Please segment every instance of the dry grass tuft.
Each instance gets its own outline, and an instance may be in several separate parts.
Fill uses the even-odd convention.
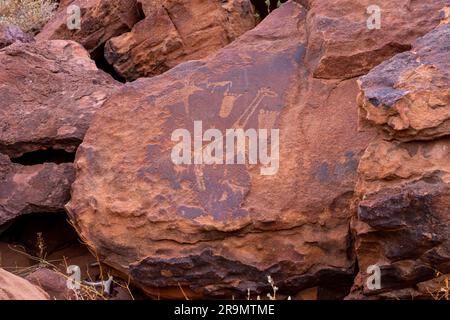
[[[64,270],[67,270],[68,264],[65,257],[61,260],[49,260],[48,261],[44,236],[42,233],[37,233],[36,252],[36,256],[30,254],[26,252],[25,248],[21,248],[17,249],[12,247],[10,249],[29,258],[30,260],[35,261],[34,266],[22,268],[18,266],[13,270],[7,270],[17,275],[24,278],[40,268],[46,268],[55,272],[61,276],[67,281],[73,281],[69,275],[62,272],[61,269],[61,265],[64,265]],[[70,294],[65,298],[68,300],[109,300],[110,298],[109,294],[107,294],[103,283],[105,283],[106,278],[101,264],[98,255],[94,253],[100,272],[100,279],[96,280],[91,277],[88,269],[88,280],[82,280],[78,283],[79,287],[78,289],[69,290]],[[127,282],[120,279],[115,280],[107,273],[107,278],[110,279],[115,286],[123,288],[129,295],[133,301],[134,297],[130,289],[130,278]],[[93,286],[94,283],[101,285]]]
[[[35,34],[40,31],[46,22],[50,19],[59,4],[54,0],[0,0],[0,24],[14,24],[21,28],[23,31]]]
[[[450,300],[450,281],[448,276],[441,273],[441,272],[437,271],[436,273],[436,277],[440,280],[440,286],[436,290],[432,291],[429,290],[429,294],[431,295],[434,300]]]

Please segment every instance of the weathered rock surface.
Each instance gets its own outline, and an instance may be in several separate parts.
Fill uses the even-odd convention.
[[[374,142],[367,150],[360,163],[360,180],[356,191],[363,198],[358,207],[358,215],[353,224],[356,240],[356,251],[360,268],[364,274],[369,266],[377,264],[381,267],[381,290],[375,292],[365,288],[363,293],[369,296],[399,288],[413,287],[417,283],[434,278],[436,271],[447,273],[450,269],[450,163],[450,139],[446,138],[429,142],[411,142],[407,143],[391,142]]]
[[[450,273],[450,142],[448,126],[449,96],[449,58],[448,25],[442,25],[417,41],[412,51],[399,54],[374,69],[359,82],[362,91],[359,98],[363,119],[370,119],[372,125],[378,128],[385,134],[381,137],[392,141],[378,139],[368,147],[359,165],[359,180],[355,191],[360,199],[357,216],[353,220],[352,227],[355,237],[355,248],[361,272],[356,279],[350,298],[434,298],[431,294],[425,295],[427,285],[432,285],[437,273],[441,274]],[[367,267],[377,264],[381,270],[381,289],[369,290],[365,281]]]
[[[41,165],[27,166],[12,163],[7,156],[0,154],[0,226],[1,226],[21,215],[36,212],[60,212],[64,210],[64,205],[70,200],[70,187],[75,178],[75,172],[72,163],[57,164],[53,163],[46,163]]]
[[[183,298],[180,285],[191,298],[245,296],[248,288],[261,294],[270,291],[266,275],[271,275],[282,294],[295,294],[307,288],[319,288],[319,299],[324,292],[335,292],[334,297],[343,296],[353,281],[354,261],[349,250],[349,222],[352,212],[349,208],[356,180],[356,170],[360,157],[374,134],[357,132],[356,80],[326,81],[314,79],[304,66],[306,45],[305,10],[293,2],[288,2],[265,19],[260,25],[208,59],[185,63],[157,77],[141,79],[126,85],[106,102],[97,114],[77,155],[76,163],[77,175],[72,198],[67,208],[77,230],[107,264],[131,275],[134,282],[151,294],[168,298]],[[171,140],[172,131],[179,128],[192,130],[194,121],[202,121],[204,129],[280,129],[280,160],[278,172],[270,176],[261,175],[261,165],[175,165],[171,159],[172,148],[176,143]]]
[[[111,38],[126,32],[130,31],[134,24],[138,22],[142,17],[138,6],[136,0],[71,0],[60,4],[60,8],[51,20],[45,25],[43,29],[37,36],[37,40],[73,40],[83,45],[91,54],[98,50],[102,53],[104,44]],[[69,5],[75,5],[80,8],[81,18],[80,28],[71,30],[67,27],[67,22],[72,12],[67,13]]]
[[[13,158],[21,156],[25,153],[48,148],[63,149],[69,152],[74,152],[82,140],[93,115],[101,106],[113,89],[117,88],[117,82],[109,75],[97,69],[86,50],[80,45],[71,41],[55,40],[35,44],[15,43],[0,51],[0,64],[2,68],[0,75],[0,152]]]
[[[48,294],[41,289],[35,286],[28,281],[24,279],[14,275],[0,268],[0,300],[48,300],[49,298]]]
[[[436,277],[430,280],[417,283],[413,287],[400,289],[390,289],[387,291],[380,290],[375,293],[377,294],[368,295],[364,295],[360,292],[354,292],[345,299],[348,300],[432,300],[449,300],[448,286],[450,275],[442,275],[436,274]],[[362,283],[360,275],[355,280],[358,284]]]
[[[145,18],[134,26],[131,32],[123,34],[108,41],[105,48],[105,56],[108,62],[113,65],[118,74],[129,80],[134,80],[140,77],[154,76],[162,73],[185,61],[200,59],[212,54],[255,26],[254,12],[250,0],[210,0],[204,1],[194,0],[168,0],[150,1],[142,0],[141,3]]]
[[[376,67],[370,73],[359,80],[361,90],[360,100],[362,121],[381,127],[391,137],[402,140],[422,140],[431,139],[450,134],[450,23],[441,26],[416,41],[412,50],[398,55]]]
[[[409,50],[414,40],[430,31],[438,25],[444,13],[441,9],[450,4],[449,0],[411,1],[407,0],[393,0],[376,2],[369,0],[356,1],[350,0],[316,0],[309,2],[310,8],[307,27],[309,32],[307,62],[316,77],[328,79],[350,78],[364,74],[377,65],[396,54],[400,52]],[[381,10],[381,22],[380,29],[368,29],[367,22],[371,15],[367,13],[368,7],[377,4]]]
[[[0,49],[4,48],[4,47],[8,46],[17,41],[24,42],[30,42],[34,41],[33,37],[30,35],[24,32],[18,27],[14,25],[2,24],[0,24]]]
[[[76,299],[73,293],[67,286],[67,278],[62,273],[58,273],[52,270],[45,268],[40,268],[29,275],[25,278],[31,283],[38,287],[42,288],[49,296],[51,300],[67,300]]]

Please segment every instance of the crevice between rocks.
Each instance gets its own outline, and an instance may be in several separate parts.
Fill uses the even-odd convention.
[[[113,65],[110,64],[105,57],[105,50],[106,42],[105,42],[94,50],[91,54],[91,58],[96,64],[97,68],[109,74],[117,81],[122,83],[126,83],[128,81],[116,71]],[[130,28],[119,34],[122,35],[131,31],[134,26],[146,18],[141,2],[137,2],[136,6],[138,19],[132,26],[127,26]]]
[[[65,212],[60,211],[58,212],[50,212],[34,213],[23,215],[15,219],[3,228],[3,233],[0,229],[0,243],[20,246],[25,252],[33,257],[44,258],[39,256],[43,254],[47,256],[71,246],[83,246],[80,241],[77,233],[68,221],[68,218]],[[38,247],[42,244],[42,248]]]
[[[23,215],[0,227],[0,268],[24,278],[28,277],[40,269],[49,270],[63,277],[69,276],[67,269],[70,265],[79,267],[81,272],[80,276],[82,281],[98,282],[110,275],[114,277],[111,294],[107,294],[108,300],[142,300],[147,298],[143,293],[132,285],[128,284],[128,289],[125,289],[126,278],[122,278],[112,269],[98,262],[98,257],[93,255],[74,229],[65,211],[57,212],[43,212]],[[57,283],[49,286],[49,294],[60,289]],[[44,282],[43,290],[47,289]]]
[[[70,152],[60,149],[50,149],[43,150],[39,150],[31,152],[26,153],[18,157],[11,158],[11,162],[22,165],[26,166],[30,166],[47,163],[53,163],[57,164],[68,163],[73,163],[75,159],[75,153]]]
[[[91,59],[95,61],[97,68],[109,74],[116,80],[122,83],[126,83],[126,79],[119,74],[114,68],[113,65],[110,64],[105,57],[105,44],[103,44],[100,46],[91,53]]]

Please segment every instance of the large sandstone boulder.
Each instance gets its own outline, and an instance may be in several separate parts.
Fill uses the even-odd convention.
[[[24,279],[14,275],[0,268],[0,300],[48,300],[49,298],[48,294],[41,289],[35,286],[28,281]]]
[[[96,49],[101,55],[103,52],[103,47],[107,40],[126,32],[130,31],[134,24],[142,18],[140,10],[136,0],[67,0],[60,4],[58,12],[54,15],[37,36],[37,40],[72,40],[80,43],[91,53],[96,53]],[[80,28],[71,30],[68,27],[67,21],[74,12],[68,9],[70,5],[80,7]]]
[[[364,74],[380,63],[400,52],[409,50],[413,41],[418,37],[424,35],[438,25],[445,13],[441,9],[450,4],[448,0],[430,0],[426,1],[392,0],[379,1],[365,0],[311,0],[307,3],[310,7],[307,26],[309,31],[308,52],[306,61],[316,77],[328,79],[350,78]],[[373,9],[372,5],[377,5],[381,9],[380,29],[372,28],[376,24],[376,20],[372,20]],[[368,28],[368,19],[370,28]]]
[[[441,26],[416,41],[412,50],[398,55],[375,68],[367,75],[358,80],[361,91],[360,100],[361,110],[361,117],[363,121],[376,126],[380,126],[389,136],[402,140],[432,139],[450,134],[450,55],[449,51],[450,45],[450,23]]]
[[[319,288],[318,297],[342,297],[352,284],[355,264],[350,248],[349,220],[352,215],[350,205],[356,181],[356,171],[360,157],[374,134],[357,132],[356,80],[325,81],[314,79],[304,66],[306,46],[306,11],[296,3],[288,2],[268,17],[256,28],[207,59],[184,63],[157,77],[141,79],[126,85],[109,99],[97,114],[77,154],[76,165],[77,177],[67,209],[78,232],[106,263],[130,275],[134,282],[150,294],[168,298],[183,298],[183,292],[192,297],[245,297],[248,289],[263,295],[271,290],[266,277],[271,275],[282,294],[295,294],[307,288]],[[185,128],[192,132],[194,121],[202,121],[203,130],[215,128],[224,133],[226,129],[279,129],[279,166],[268,175],[261,164],[217,164],[175,165],[171,158],[172,149],[177,143],[170,138],[175,129]]]
[[[98,110],[109,95],[119,85],[110,75],[98,70],[86,51],[82,46],[72,41],[54,40],[34,44],[28,43],[15,43],[0,51],[0,64],[2,68],[0,75],[0,152],[13,158],[19,157],[28,152],[49,148],[66,150],[73,153],[82,140],[94,113]]]
[[[12,163],[7,156],[0,154],[0,231],[2,225],[10,221],[23,214],[47,212],[60,212],[64,210],[64,206],[70,198],[70,188],[75,176],[75,172],[71,163],[65,163],[61,164],[49,163],[31,166],[24,166]]]
[[[160,74],[182,62],[189,60],[201,59],[223,47],[256,25],[253,9],[250,0],[193,0],[161,0],[157,1],[141,0],[140,3],[146,18],[134,26],[131,32],[123,34],[108,41],[105,50],[105,56],[107,60],[121,76],[129,80],[134,80],[140,77],[152,76]]]
[[[450,150],[449,103],[450,99],[449,62],[449,24],[437,28],[416,42],[411,52],[401,53],[377,67],[358,81],[361,88],[359,100],[362,118],[385,133],[367,148],[359,167],[359,176],[356,192],[360,199],[352,226],[355,237],[355,248],[360,269],[350,298],[433,298],[432,283],[437,274],[450,273]],[[381,272],[381,288],[371,291],[366,282],[368,266],[379,265]],[[423,294],[430,285],[428,295]]]

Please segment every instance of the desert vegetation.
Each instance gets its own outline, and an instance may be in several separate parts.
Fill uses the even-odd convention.
[[[0,24],[12,24],[20,27],[23,31],[35,34],[40,31],[43,26],[51,17],[58,6],[58,2],[54,0],[0,0]]]

